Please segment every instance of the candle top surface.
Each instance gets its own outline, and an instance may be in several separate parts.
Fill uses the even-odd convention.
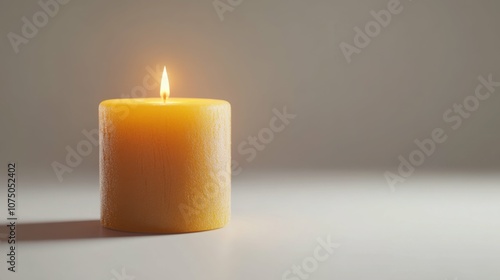
[[[122,98],[120,99],[113,99],[105,100],[100,103],[100,106],[110,106],[122,104],[132,104],[142,106],[208,106],[230,104],[226,101],[217,99],[193,98],[167,98],[165,101],[161,98]]]

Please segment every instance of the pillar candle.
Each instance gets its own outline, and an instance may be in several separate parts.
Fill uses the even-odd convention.
[[[230,220],[230,199],[231,187],[230,178],[231,146],[230,139],[231,113],[230,104],[224,100],[187,98],[167,98],[162,90],[162,98],[127,99],[104,100],[99,106],[101,219],[101,223],[105,228],[134,232],[172,233],[202,231],[223,227]]]

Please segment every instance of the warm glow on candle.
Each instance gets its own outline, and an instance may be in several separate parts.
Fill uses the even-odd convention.
[[[204,231],[223,227],[229,222],[231,214],[231,106],[227,101],[215,99],[195,98],[170,98],[170,87],[166,67],[164,67],[160,83],[160,98],[126,98],[107,100],[99,103],[99,126],[101,213],[101,224],[107,228],[124,231],[148,233],[174,233]],[[159,71],[155,80],[158,87]],[[202,207],[192,208],[198,206],[203,201]],[[61,177],[64,172],[56,174]]]
[[[166,100],[170,95],[170,90],[168,77],[166,69],[166,67],[164,66],[161,83],[160,90],[160,94],[164,102],[166,101]]]

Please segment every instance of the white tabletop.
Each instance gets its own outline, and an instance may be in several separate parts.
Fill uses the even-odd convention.
[[[18,188],[17,273],[7,272],[5,232],[6,227],[2,226],[3,239],[0,248],[0,279],[93,279],[138,279],[298,279],[361,280],[444,279],[499,280],[500,274],[500,177],[491,175],[467,175],[415,176],[393,191],[388,187],[382,174],[336,173],[302,173],[265,176],[245,174],[233,180],[232,222],[224,229],[188,234],[154,235],[122,233],[101,228],[99,224],[99,196],[97,180],[93,179],[88,182],[54,185],[20,183]],[[2,202],[2,220],[6,221],[6,210]],[[0,197],[4,201],[6,193],[4,189]]]

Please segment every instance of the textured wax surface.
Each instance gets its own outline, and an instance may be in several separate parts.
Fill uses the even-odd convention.
[[[221,100],[172,98],[165,103],[159,99],[120,99],[103,101],[99,107],[100,147],[101,224],[106,227],[119,230],[138,232],[187,232],[207,230],[223,227],[230,220],[230,153],[231,149],[230,125],[231,111],[229,103]]]

